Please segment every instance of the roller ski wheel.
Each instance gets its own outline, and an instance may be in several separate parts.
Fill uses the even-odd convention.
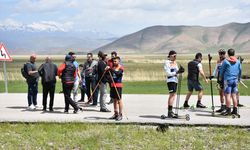
[[[163,114],[163,115],[160,116],[161,119],[164,119],[169,118],[167,116]]]
[[[232,114],[232,118],[235,119],[236,118],[240,118],[240,115],[238,114]]]
[[[195,108],[193,104],[190,108],[192,110],[196,109]]]
[[[190,120],[190,116],[191,115],[187,114],[185,116],[186,121],[189,121]]]

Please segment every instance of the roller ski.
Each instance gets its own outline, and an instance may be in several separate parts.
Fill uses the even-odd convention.
[[[190,115],[189,114],[183,115],[174,114],[173,112],[169,113],[167,114],[169,115],[163,115],[165,114],[161,115],[161,119],[185,119],[187,121],[191,120],[190,119]]]

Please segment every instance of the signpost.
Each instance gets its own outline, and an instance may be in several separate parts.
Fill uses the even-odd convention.
[[[4,77],[5,83],[5,92],[8,93],[8,85],[7,78],[6,65],[6,61],[12,61],[12,59],[8,53],[8,52],[3,43],[0,43],[0,61],[3,61]]]

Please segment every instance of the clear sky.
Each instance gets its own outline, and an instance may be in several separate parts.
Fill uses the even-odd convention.
[[[30,27],[37,30],[58,29],[66,31],[76,30],[108,32],[118,35],[122,35],[134,32],[153,25],[190,25],[217,26],[232,22],[238,22],[243,23],[250,22],[250,0],[0,0],[0,26],[7,26],[11,28],[19,28],[22,26]]]

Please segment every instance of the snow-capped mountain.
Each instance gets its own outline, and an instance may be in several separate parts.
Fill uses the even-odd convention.
[[[65,25],[61,25],[54,22],[42,22],[38,23],[34,23],[26,25],[18,23],[13,23],[8,25],[0,23],[0,42],[3,42],[6,46],[11,54],[27,54],[31,53],[44,54],[64,54],[68,49],[84,53],[111,42],[118,38],[116,36],[107,32],[101,32],[96,30],[92,31],[85,30],[81,30],[69,28],[65,28]]]

